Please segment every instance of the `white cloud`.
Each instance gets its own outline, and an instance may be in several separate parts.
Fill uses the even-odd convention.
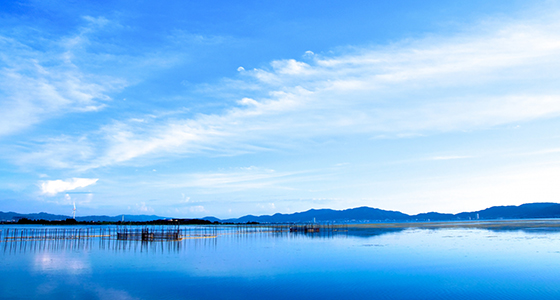
[[[249,98],[244,98],[237,102],[240,103],[238,104],[249,106],[255,106],[259,105],[259,103],[253,99]]]
[[[40,182],[41,193],[49,196],[53,196],[59,193],[74,190],[80,188],[86,187],[95,184],[99,179],[83,178],[72,178],[67,180],[52,180],[44,181]]]
[[[141,202],[138,204],[136,204],[136,210],[137,212],[146,213],[153,213],[154,211],[153,207],[147,206],[145,202]]]
[[[472,156],[465,156],[455,155],[452,155],[448,156],[438,156],[430,158],[430,160],[452,160],[461,159],[472,158]]]
[[[202,194],[217,194],[256,190],[283,191],[287,192],[292,191],[301,190],[303,186],[309,183],[323,182],[327,179],[332,179],[333,171],[328,169],[300,171],[284,171],[280,172],[265,168],[251,166],[246,168],[237,168],[212,172],[206,172],[185,174],[163,175],[158,182],[152,180],[153,188],[166,190],[181,189],[187,189],[191,192]],[[186,197],[184,203],[189,202],[190,198]]]
[[[110,23],[110,21],[104,17],[97,17],[97,18],[89,16],[83,16],[82,18],[87,21],[91,24],[101,27],[105,26]]]
[[[520,155],[542,155],[551,154],[560,153],[560,148],[553,148],[551,149],[546,149],[538,151],[528,153],[524,153]]]
[[[0,94],[0,136],[13,134],[48,119],[57,117],[65,113],[80,112],[94,112],[103,109],[106,101],[111,100],[107,93],[123,88],[126,84],[123,80],[106,76],[98,76],[82,71],[73,61],[74,57],[73,52],[88,43],[87,35],[108,20],[102,19],[86,18],[90,26],[83,27],[77,35],[56,41],[49,41],[43,38],[40,30],[34,31],[33,34],[14,37],[0,36]],[[45,50],[40,50],[28,45],[33,45],[39,39]]]
[[[306,50],[303,56],[309,58],[314,56],[316,54],[312,51],[308,50],[307,52]]]
[[[261,188],[265,187],[270,188],[276,187],[281,188],[279,185],[289,177],[298,175],[301,172],[275,172],[274,170],[254,167],[240,168],[234,170],[208,173],[200,173],[186,174],[178,176],[173,176],[173,178],[168,178],[161,184],[167,187],[177,188],[178,187],[202,188],[209,191],[214,190],[218,192],[225,190],[239,190]]]
[[[468,32],[451,37],[440,36],[402,42],[383,47],[355,48],[338,55],[315,55],[306,63],[291,59],[270,62],[270,68],[246,70],[236,79],[225,80],[215,89],[239,95],[236,107],[212,114],[197,114],[187,119],[152,119],[138,116],[146,122],[116,121],[100,129],[97,139],[103,142],[97,150],[97,157],[83,161],[82,168],[94,168],[122,163],[145,156],[168,156],[174,154],[212,153],[222,155],[232,155],[281,147],[290,147],[309,138],[362,134],[387,137],[408,137],[445,132],[483,129],[500,125],[560,116],[560,89],[557,83],[560,79],[560,23],[554,14],[533,19],[502,22],[482,23]],[[213,93],[210,86],[205,92]]]
[[[286,60],[282,60],[274,61],[270,64],[278,74],[298,75],[301,74],[306,73],[306,72],[310,67],[309,65],[303,62],[299,62],[293,59],[290,59]]]
[[[84,162],[90,160],[95,154],[96,146],[85,136],[77,137],[63,136],[55,138],[50,138],[42,140],[38,140],[34,143],[29,143],[29,153],[18,153],[14,150],[15,154],[6,154],[14,161],[23,166],[27,166],[31,165],[38,166],[46,166],[50,168],[63,169],[79,169],[83,168]]]
[[[70,195],[69,194],[65,194],[64,197],[64,202],[65,204],[69,204],[73,203],[70,201],[72,200]]]
[[[268,210],[269,211],[273,211],[273,213],[276,209],[276,207],[274,203],[268,203],[266,204],[257,204],[257,207],[260,209]]]
[[[198,205],[197,206],[193,206],[189,207],[189,211],[193,213],[199,213],[206,212],[205,208],[203,207],[205,206]]]

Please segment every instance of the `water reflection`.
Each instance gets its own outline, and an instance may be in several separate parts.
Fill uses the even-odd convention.
[[[15,255],[21,253],[57,252],[66,251],[92,251],[131,252],[160,254],[187,251],[191,249],[215,249],[221,243],[251,243],[256,240],[270,239],[307,240],[320,240],[353,238],[368,239],[390,235],[396,235],[406,231],[419,230],[426,232],[440,232],[444,230],[453,230],[458,228],[442,229],[428,226],[411,228],[401,227],[388,228],[364,227],[357,226],[351,227],[336,227],[315,232],[295,231],[290,231],[289,225],[283,226],[186,226],[169,228],[158,226],[150,227],[153,232],[165,232],[165,230],[178,230],[179,234],[177,239],[154,239],[146,240],[142,239],[140,232],[147,227],[117,227],[113,226],[90,228],[52,228],[32,227],[18,228],[14,226],[0,229],[0,250],[6,255]],[[470,226],[483,226],[483,230],[495,233],[487,238],[494,238],[504,233],[514,232],[521,232],[525,233],[524,239],[535,239],[541,236],[547,238],[548,234],[559,233],[560,227],[546,227],[546,222],[526,228],[522,228],[515,226],[501,226],[495,223],[490,226],[483,223],[471,223]],[[118,237],[117,232],[139,232],[135,235],[129,233],[128,238]],[[460,231],[466,233],[481,229],[473,227]],[[464,236],[444,236],[441,238],[461,238]],[[374,243],[367,243],[363,245],[378,245]]]
[[[61,254],[54,255],[50,252],[40,252],[36,253],[33,265],[35,273],[56,272],[65,272],[65,273],[77,275],[91,272],[91,264],[90,260],[86,257],[76,257],[72,255],[59,255]]]
[[[20,238],[3,238],[0,242],[0,299],[273,299],[408,299],[560,299],[560,278],[557,273],[560,268],[560,233],[537,233],[518,231],[497,231],[485,229],[451,229],[358,228],[308,233],[283,231],[277,228],[253,227],[240,228],[225,227],[183,228],[180,240],[154,240],[116,239],[114,227],[109,236],[90,230],[88,234],[76,232],[61,239],[39,239],[20,228],[17,234]],[[44,236],[46,231],[34,229]]]
[[[82,228],[78,229],[74,228],[19,228],[9,227],[2,230],[3,238],[0,242],[0,246],[4,254],[71,251],[88,251],[93,250],[131,252],[160,253],[180,252],[190,248],[216,248],[220,240],[233,240],[237,242],[266,238],[317,239],[330,239],[336,237],[356,236],[367,237],[398,231],[399,230],[349,230],[345,229],[323,230],[315,232],[291,231],[285,226],[207,226],[179,227],[166,228],[161,226],[141,227],[120,227]],[[168,231],[177,231],[178,235],[173,238],[166,239]],[[155,238],[144,238],[142,232],[155,233]]]
[[[217,238],[208,238],[188,239],[177,241],[149,241],[127,240],[119,240],[115,238],[83,238],[81,239],[67,239],[55,240],[51,239],[43,240],[22,240],[2,241],[1,246],[2,252],[7,255],[30,253],[57,252],[68,251],[86,251],[96,250],[118,252],[143,252],[158,253],[181,252],[187,242],[190,246],[207,247],[215,247],[217,243]]]

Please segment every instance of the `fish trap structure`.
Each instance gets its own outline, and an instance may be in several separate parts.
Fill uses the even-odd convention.
[[[312,225],[306,224],[304,225],[293,225],[289,227],[289,231],[292,232],[315,233],[319,232],[321,231],[321,227],[316,225]]]
[[[181,240],[180,230],[178,227],[170,228],[160,227],[162,228],[151,228],[147,227],[141,228],[132,228],[127,227],[123,228],[117,228],[117,240],[126,240],[149,241],[165,241],[163,240],[176,241]]]
[[[341,231],[348,231],[348,226],[344,224],[343,225],[325,224],[288,224],[288,232],[301,233],[316,233],[325,232],[329,233]]]
[[[287,230],[291,235],[298,236],[307,236],[315,238],[329,238],[337,236],[348,236],[348,228],[347,224],[311,224],[289,224]]]

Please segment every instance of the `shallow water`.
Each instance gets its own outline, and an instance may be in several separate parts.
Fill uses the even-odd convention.
[[[444,229],[364,230],[328,235],[284,233],[248,233],[238,234],[230,228],[221,228],[210,238],[185,239],[177,242],[164,241],[146,242],[95,238],[75,240],[41,241],[0,241],[0,299],[350,299],[560,299],[560,232],[493,231],[481,229]]]

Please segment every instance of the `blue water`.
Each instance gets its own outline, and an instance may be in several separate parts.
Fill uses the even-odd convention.
[[[560,299],[560,233],[552,231],[537,232],[517,231],[494,231],[479,229],[441,229],[433,230],[407,229],[398,231],[363,230],[356,232],[325,236],[286,233],[280,234],[253,233],[241,234],[219,230],[215,238],[191,239],[174,242],[119,241],[114,239],[96,239],[55,241],[0,241],[0,299]]]

